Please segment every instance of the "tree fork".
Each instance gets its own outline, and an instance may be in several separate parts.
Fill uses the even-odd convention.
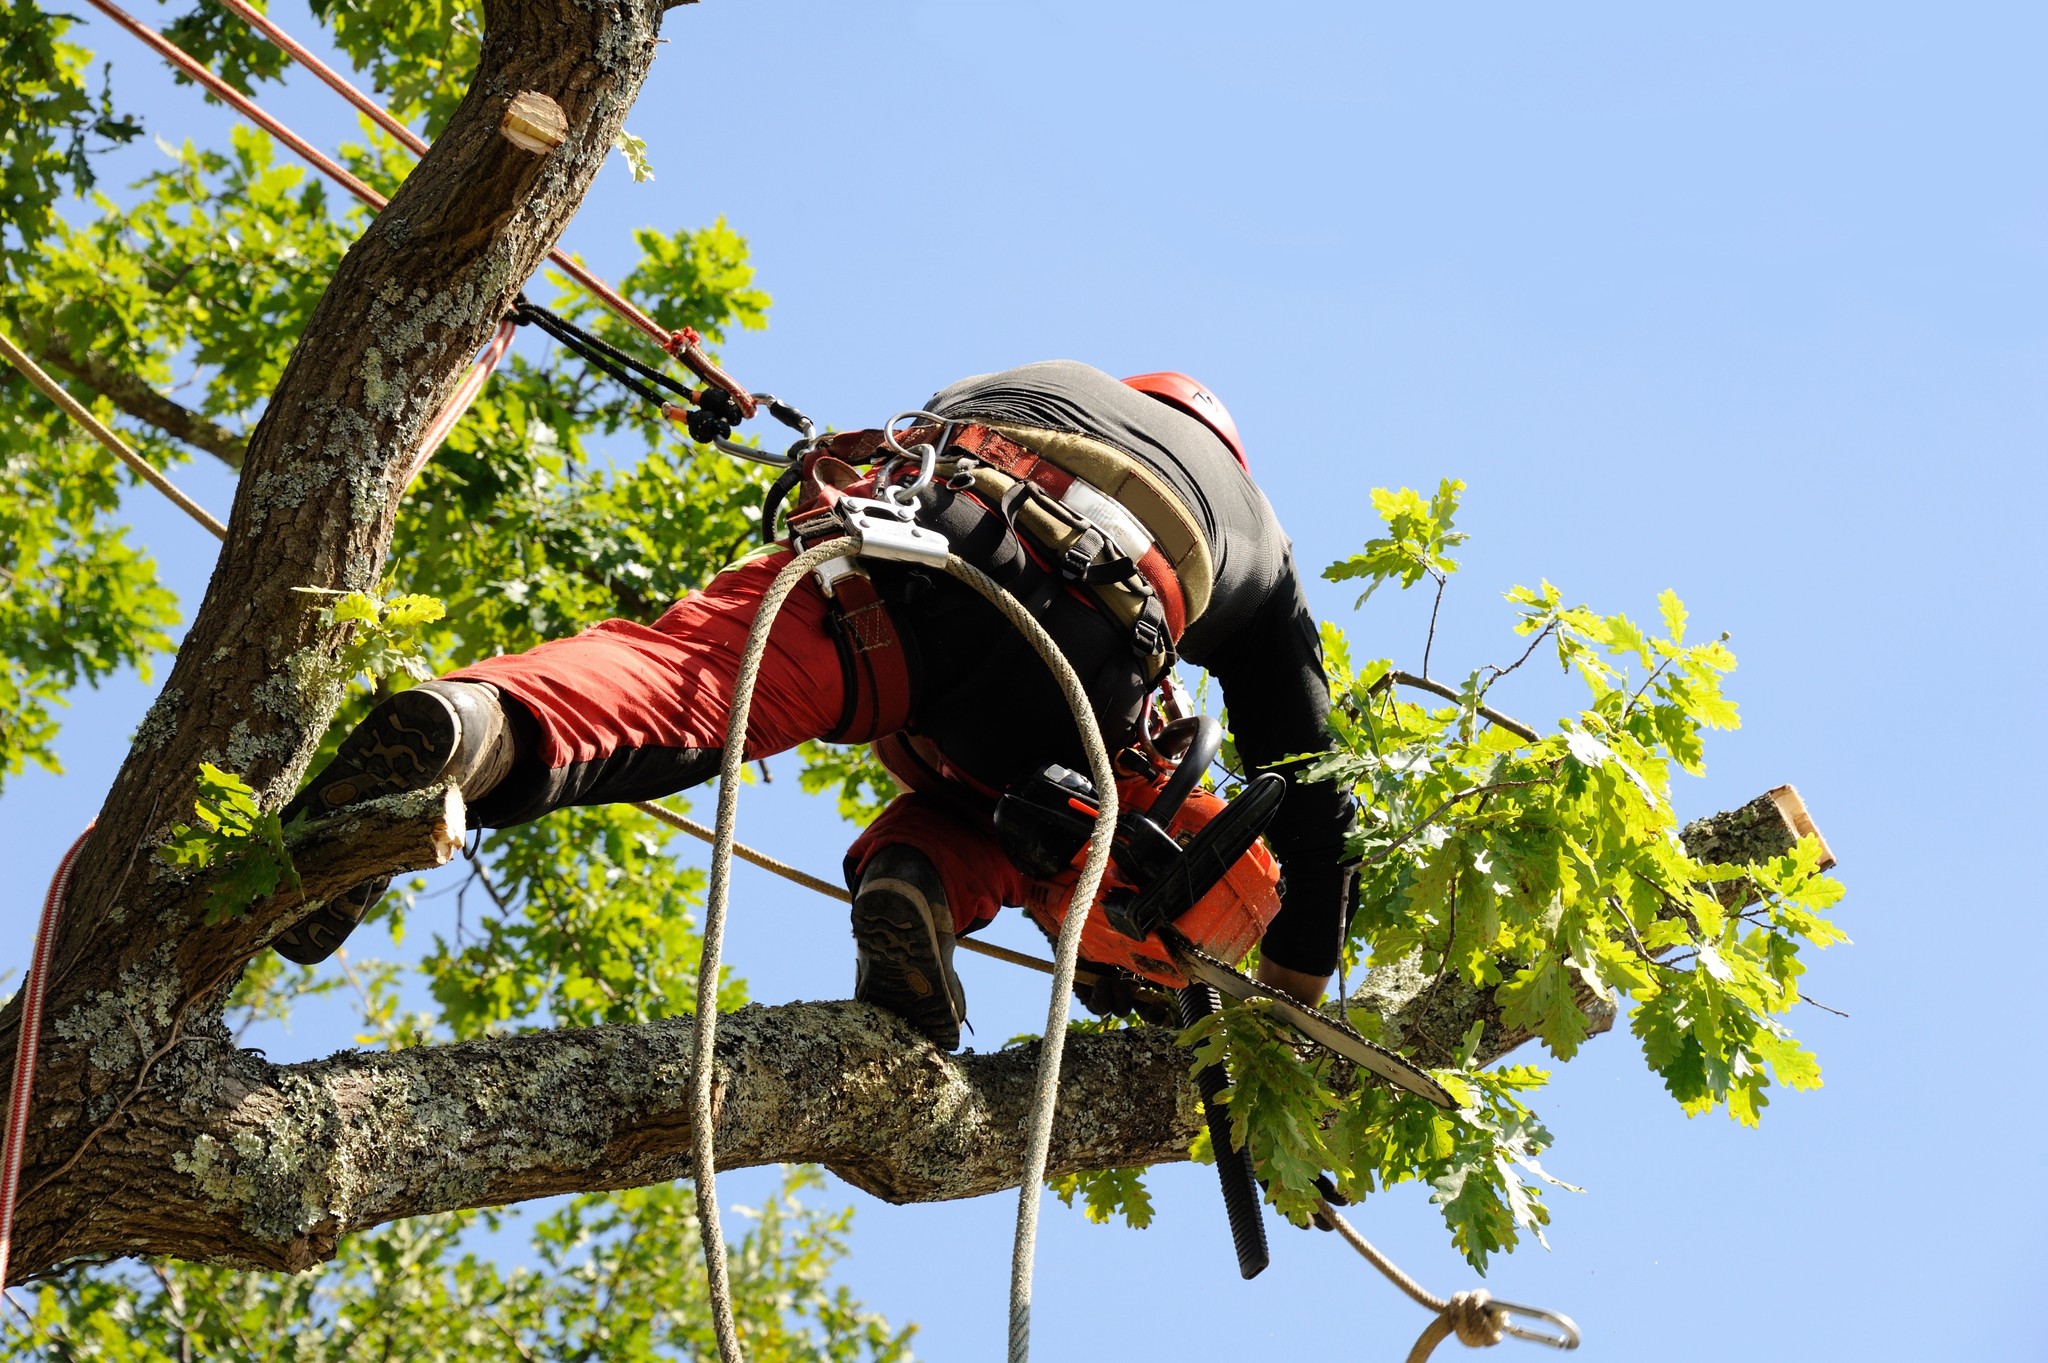
[[[25,1191],[75,1157],[71,1144],[127,1101],[139,1060],[217,1029],[218,1004],[246,952],[245,924],[205,925],[202,889],[170,874],[152,859],[171,827],[190,818],[195,773],[205,760],[245,776],[270,809],[281,803],[340,703],[343,680],[335,660],[345,632],[318,623],[319,598],[298,589],[376,590],[390,541],[402,474],[428,422],[578,207],[648,73],[665,4],[655,0],[485,1],[485,32],[477,73],[444,132],[339,265],[249,442],[221,556],[171,671],[107,797],[75,881],[54,956],[37,1103],[57,1116],[33,1122],[24,1168]],[[515,94],[538,92],[563,110],[563,142],[541,155],[506,142],[498,127]],[[23,1272],[50,1261],[52,1220],[25,1203],[15,1261]],[[0,1013],[0,1046],[11,1051],[20,1019],[15,1004]]]

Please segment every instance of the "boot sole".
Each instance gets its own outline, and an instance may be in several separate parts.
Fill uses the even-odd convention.
[[[461,723],[451,705],[431,692],[414,688],[384,703],[340,744],[336,754],[310,786],[287,805],[281,815],[286,824],[303,813],[316,818],[357,802],[430,786],[447,772],[456,752]],[[330,900],[272,941],[272,947],[284,958],[300,965],[314,965],[333,955],[389,885],[389,876],[357,885]]]
[[[350,804],[432,785],[446,773],[454,756],[460,731],[459,720],[450,704],[430,692],[414,688],[384,703],[360,726],[344,739],[333,759],[310,786],[286,807],[285,822],[303,811],[316,818]]]
[[[281,957],[300,965],[316,965],[333,955],[389,886],[391,877],[384,876],[357,885],[321,905],[305,918],[272,941],[271,946]]]
[[[949,1050],[958,1045],[961,1016],[957,980],[950,977],[941,955],[936,926],[905,892],[868,885],[852,907],[852,930],[866,963],[856,989],[856,999],[894,1012],[935,1043]]]

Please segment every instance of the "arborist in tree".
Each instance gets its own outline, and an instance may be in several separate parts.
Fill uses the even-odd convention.
[[[286,819],[447,780],[459,788],[477,825],[514,826],[564,806],[651,799],[716,775],[743,643],[767,586],[794,550],[839,532],[834,503],[912,481],[920,470],[882,457],[921,441],[935,449],[932,474],[916,494],[917,519],[1024,602],[1076,668],[1111,750],[1145,744],[1154,691],[1183,657],[1219,680],[1246,775],[1325,748],[1328,705],[1317,625],[1305,602],[1288,540],[1250,475],[1235,423],[1211,392],[1181,373],[1154,373],[1121,381],[1081,363],[1057,360],[963,380],[932,397],[915,430],[848,432],[819,441],[805,454],[789,537],[726,569],[648,626],[614,619],[522,654],[492,658],[404,692],[376,707],[286,810]],[[957,1047],[966,999],[951,962],[957,938],[990,922],[1000,906],[1044,902],[1045,884],[1005,852],[994,815],[999,798],[1056,765],[1086,771],[1070,711],[1047,669],[1012,625],[962,582],[908,562],[838,559],[801,584],[774,625],[752,707],[746,758],[766,758],[810,739],[869,744],[905,788],[847,852],[859,999],[895,1012],[943,1048]],[[1267,906],[1259,979],[1307,1003],[1319,1000],[1339,957],[1351,873],[1343,858],[1352,805],[1337,782],[1292,780],[1266,837],[1285,874],[1285,900]],[[275,942],[287,959],[310,964],[331,954],[389,884],[382,876],[319,908]],[[1123,1012],[1130,993],[1098,986],[1088,1005]]]

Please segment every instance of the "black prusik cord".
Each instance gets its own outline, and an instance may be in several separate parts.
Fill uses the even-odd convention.
[[[698,402],[697,393],[668,375],[604,341],[549,310],[533,304],[522,297],[516,302],[511,315],[515,323],[535,325],[599,370],[658,408],[668,406],[677,398],[688,403]]]

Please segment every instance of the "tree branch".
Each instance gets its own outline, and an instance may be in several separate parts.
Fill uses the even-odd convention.
[[[1434,973],[1424,969],[1420,950],[1392,963],[1376,964],[1348,1001],[1348,1006],[1379,1015],[1383,1024],[1381,1040],[1429,1067],[1450,1064],[1474,1021],[1487,1023],[1476,1063],[1489,1064],[1532,1038],[1528,1032],[1504,1027],[1493,989],[1478,987],[1452,976],[1433,990]],[[1705,817],[1687,824],[1679,834],[1689,854],[1704,861],[1751,865],[1787,854],[1802,835],[1819,835],[1795,789],[1783,785],[1735,810]],[[1593,1035],[1610,1030],[1618,1012],[1613,1000],[1597,998],[1575,978],[1576,998]],[[1503,975],[1511,975],[1516,964],[1503,962]]]
[[[1425,691],[1456,703],[1461,703],[1464,697],[1457,689],[1431,679],[1397,670],[1387,673],[1379,685],[1394,684]],[[1478,714],[1492,723],[1532,743],[1540,741],[1541,735],[1534,729],[1482,703],[1477,709]]]
[[[156,1253],[300,1270],[332,1255],[339,1237],[395,1218],[564,1193],[636,1186],[686,1175],[690,1158],[687,1078],[691,1020],[546,1032],[276,1066],[235,1047],[216,1013],[197,1015],[145,1062],[155,1068],[147,1084],[131,1081],[119,1122],[61,1101],[45,1118],[77,1141],[81,1114],[99,1123],[92,1152],[22,1204],[16,1263],[25,1275],[66,1256],[94,1253]],[[931,1048],[896,1017],[853,1002],[742,1008],[721,1026],[717,1107],[722,1168],[792,1161],[821,1163],[876,1196],[900,1203],[970,1197],[1015,1186],[1036,1065],[1035,1046],[951,1058]],[[1051,1172],[1183,1160],[1198,1123],[1187,1058],[1170,1029],[1143,1027],[1069,1037]],[[440,789],[350,808],[295,835],[302,890],[270,901],[213,935],[263,942],[297,910],[367,875],[449,858],[461,844],[461,805]],[[1492,992],[1423,972],[1419,954],[1373,970],[1350,1004],[1379,1014],[1382,1038],[1427,1065],[1447,1064],[1474,1020],[1487,1023],[1478,1058],[1487,1064],[1530,1038],[1503,1027]],[[1740,862],[1782,855],[1811,822],[1787,787],[1687,828],[1688,847]],[[1612,1026],[1613,1002],[1581,997],[1594,1033]]]
[[[240,435],[156,391],[151,385],[85,349],[76,347],[63,333],[31,330],[27,332],[33,351],[51,367],[101,393],[126,415],[156,427],[171,437],[215,456],[229,467],[239,471],[244,463],[245,443]]]
[[[161,1092],[106,1155],[73,1181],[70,1210],[86,1207],[84,1220],[65,1228],[64,1253],[105,1248],[301,1271],[333,1255],[338,1237],[397,1218],[577,1191],[631,1187],[687,1176],[690,1161],[687,1085],[692,1021],[680,1017],[650,1024],[548,1032],[380,1053],[347,1052],[310,1065],[270,1066],[249,1053],[211,1047],[205,1063],[224,1069],[214,1101],[195,1122],[177,1095]],[[943,1056],[891,1014],[854,1002],[747,1007],[721,1021],[718,1051],[719,1156],[722,1169],[791,1161],[819,1162],[876,1196],[899,1203],[968,1197],[1016,1186],[1037,1064],[1036,1044],[986,1055]],[[1138,1028],[1069,1038],[1051,1172],[1184,1159],[1198,1124],[1186,1056],[1168,1029]],[[53,1205],[42,1199],[19,1228],[24,1267],[46,1257]]]

